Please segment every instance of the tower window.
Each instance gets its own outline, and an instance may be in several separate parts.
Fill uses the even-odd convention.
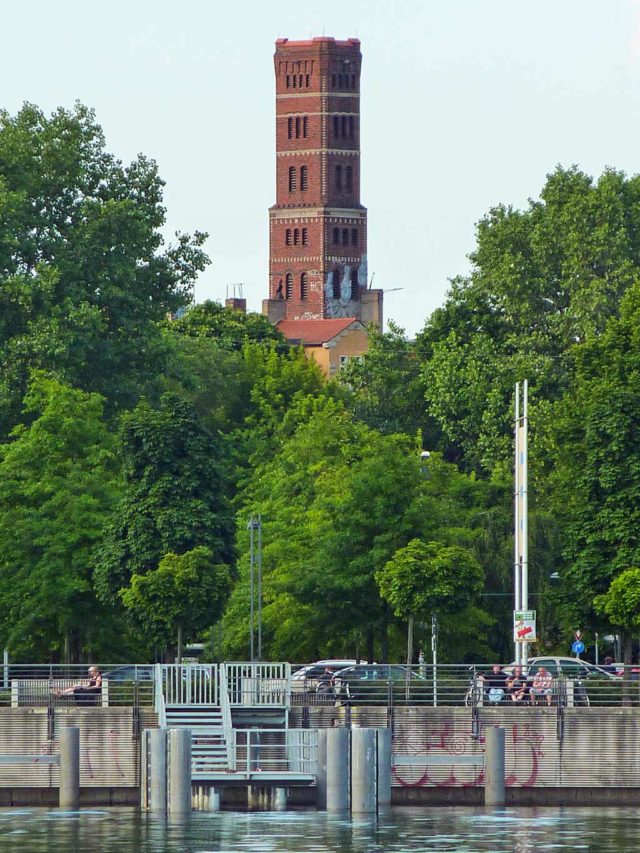
[[[353,116],[349,116],[349,138],[353,139],[355,136],[355,121]]]
[[[351,270],[350,276],[351,286],[351,299],[357,299],[358,295],[359,286],[358,285],[358,272],[357,267],[354,266]]]
[[[293,239],[294,245],[299,245],[300,239],[300,233],[298,228],[297,228],[295,229],[294,230],[294,234]]]
[[[336,75],[334,72],[332,75],[332,88],[335,89],[336,87]]]
[[[287,74],[286,77],[286,88],[290,88],[290,75]]]
[[[339,117],[337,116],[333,116],[333,128],[334,138],[339,138],[339,128],[340,130],[339,121]]]
[[[352,166],[348,165],[345,169],[345,189],[348,191],[352,191],[353,187],[353,171]]]
[[[334,271],[332,287],[332,295],[333,299],[340,299],[341,291],[340,285],[341,279],[341,272],[339,268],[336,268]]]
[[[304,164],[300,169],[300,187],[301,191],[306,191],[308,188],[308,167]]]
[[[289,169],[288,178],[289,192],[294,192],[297,188],[297,172],[296,167],[292,166]]]
[[[295,88],[297,87],[297,76],[298,75],[294,74],[292,76],[292,87]]]
[[[292,139],[293,137],[293,118],[289,117],[287,121],[287,125],[288,139]]]
[[[303,138],[307,138],[308,136],[308,117],[304,115],[303,120]]]
[[[335,170],[335,190],[342,190],[342,165],[336,165]]]
[[[357,75],[353,74],[351,76],[351,88],[355,90],[356,86],[356,76]]]
[[[308,296],[308,277],[306,272],[302,272],[300,276],[300,296],[301,300],[306,300]]]
[[[347,117],[343,115],[341,118],[341,134],[343,138],[346,138],[347,134]]]
[[[285,277],[285,299],[291,299],[293,295],[293,277],[292,273],[287,273]]]
[[[286,231],[285,242],[287,246],[291,245],[292,241],[292,232],[290,228],[287,228]]]
[[[302,240],[302,245],[306,246],[307,244],[308,246],[308,230],[305,226],[305,228],[302,228],[301,234]]]
[[[343,229],[342,232],[342,245],[344,246],[348,246],[349,244],[349,233],[348,229]]]
[[[309,88],[310,84],[310,74],[306,74],[306,87]]]
[[[356,228],[351,229],[351,245],[357,247],[358,243],[358,232]]]
[[[303,86],[303,76],[301,73],[299,76],[299,88],[302,88]]]
[[[334,245],[338,245],[339,243],[339,229],[334,227],[333,231],[332,240]]]
[[[343,81],[343,74],[339,74],[338,77],[338,86],[341,90],[342,89],[344,84]]]
[[[301,119],[298,115],[295,119],[295,134],[296,138],[300,138],[301,132]]]

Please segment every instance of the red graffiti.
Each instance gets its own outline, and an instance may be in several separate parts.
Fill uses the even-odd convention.
[[[471,731],[455,730],[453,720],[446,720],[441,729],[425,734],[422,743],[416,743],[415,737],[409,738],[409,732],[399,735],[394,745],[394,755],[410,756],[413,760],[412,770],[422,773],[418,778],[411,779],[403,778],[406,771],[400,763],[394,764],[392,771],[395,778],[402,787],[419,787],[431,785],[437,787],[472,787],[484,784],[484,769],[477,770],[475,765],[471,765],[473,775],[471,779],[459,778],[461,762],[456,763],[456,757],[477,754],[477,744],[484,745],[484,737],[474,738]],[[505,780],[506,785],[525,787],[535,785],[539,769],[539,759],[544,756],[541,746],[545,736],[538,733],[529,725],[514,723],[511,728],[512,754],[513,765]],[[437,767],[449,774],[444,778],[434,777],[435,762],[428,759],[438,756]],[[451,763],[441,761],[444,756],[450,756]]]

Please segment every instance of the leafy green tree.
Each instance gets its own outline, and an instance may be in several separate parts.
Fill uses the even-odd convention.
[[[179,555],[169,553],[164,556],[157,567],[142,575],[133,574],[129,586],[119,593],[125,606],[141,629],[151,638],[158,647],[164,648],[175,643],[177,648],[176,661],[181,662],[184,641],[195,638],[205,628],[215,623],[220,616],[231,587],[230,571],[227,565],[214,563],[212,550],[201,546]]]
[[[622,572],[613,579],[606,593],[598,596],[593,600],[595,608],[609,619],[612,625],[619,629],[623,635],[623,657],[625,665],[630,665],[632,661],[632,645],[633,635],[638,633],[640,626],[640,568],[634,566]]]
[[[0,642],[17,657],[77,660],[84,654],[112,650],[123,641],[122,628],[97,600],[93,588],[92,550],[101,538],[106,517],[118,497],[120,484],[113,440],[103,418],[103,398],[68,387],[42,374],[33,378],[24,405],[24,413],[31,423],[15,427],[8,443],[0,447]]]
[[[459,546],[446,546],[439,542],[425,542],[413,538],[407,545],[399,549],[375,576],[383,599],[389,603],[395,615],[407,621],[407,667],[411,667],[413,660],[413,630],[415,618],[429,612],[441,614],[464,608],[480,590],[484,579],[482,570],[475,556],[469,549]]]
[[[193,337],[213,339],[226,347],[239,350],[247,341],[264,342],[274,342],[282,345],[283,351],[289,348],[284,337],[265,315],[249,312],[244,312],[224,306],[210,300],[191,306],[183,315],[170,322],[172,329],[176,333]]]
[[[154,379],[163,361],[162,339],[157,322],[190,300],[194,278],[208,261],[201,248],[205,235],[177,235],[177,243],[164,248],[161,230],[165,222],[161,182],[154,162],[141,155],[127,167],[106,151],[103,133],[91,110],[79,104],[72,110],[57,109],[49,118],[34,105],[25,104],[15,117],[0,111],[0,429],[17,422],[22,397],[31,368],[54,370],[75,386],[102,393],[110,402],[127,405],[136,401],[140,389]]]
[[[199,546],[209,548],[214,564],[233,565],[233,527],[228,498],[226,473],[223,461],[224,443],[201,425],[191,403],[167,393],[156,410],[143,400],[131,413],[124,414],[119,442],[119,450],[123,468],[124,486],[123,496],[112,514],[103,542],[97,552],[96,584],[104,601],[117,601],[118,590],[128,587],[132,575],[141,576],[156,568],[166,553],[181,555]]]

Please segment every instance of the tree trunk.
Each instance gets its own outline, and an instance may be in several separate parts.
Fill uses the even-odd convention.
[[[383,608],[381,644],[381,663],[387,663],[389,659],[388,638],[388,610],[385,602]]]
[[[374,662],[374,635],[372,629],[367,629],[366,641],[367,647],[367,659],[369,663]]]
[[[180,622],[177,627],[177,642],[176,663],[181,664],[182,660],[183,648],[183,630],[182,625]]]
[[[410,616],[408,620],[407,629],[407,678],[409,678],[413,657],[413,644],[414,622],[414,617]]]

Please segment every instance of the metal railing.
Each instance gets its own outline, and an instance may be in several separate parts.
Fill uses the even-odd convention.
[[[255,772],[317,774],[317,753],[318,735],[317,730],[305,729],[235,729],[235,769],[239,772]]]
[[[282,662],[274,663],[250,663],[232,662],[224,665],[226,687],[228,691],[229,702],[230,706],[254,707],[259,706],[277,706],[288,707],[291,687],[291,667],[289,663]]]
[[[218,705],[218,670],[216,664],[161,664],[162,688],[166,705]]]

